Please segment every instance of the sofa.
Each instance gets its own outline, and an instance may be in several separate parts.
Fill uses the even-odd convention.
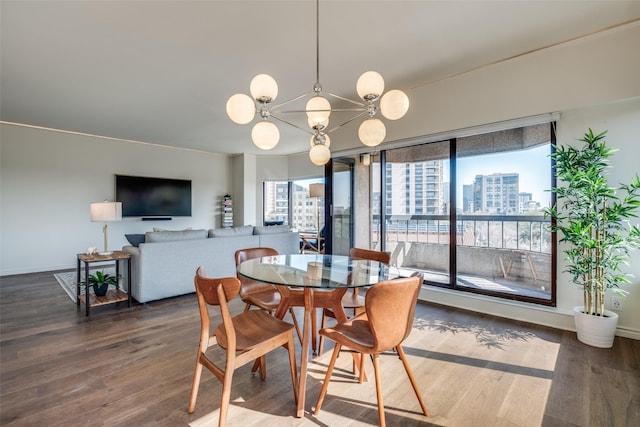
[[[131,245],[124,246],[122,250],[131,255],[131,296],[141,303],[195,292],[193,280],[197,268],[202,265],[208,277],[223,277],[236,276],[235,253],[238,249],[257,247],[272,247],[282,254],[299,253],[299,236],[297,232],[290,232],[288,226],[250,226],[205,230],[153,231],[140,235],[126,235]]]

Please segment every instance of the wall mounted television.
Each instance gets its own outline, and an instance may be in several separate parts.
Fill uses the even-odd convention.
[[[161,217],[192,216],[191,204],[192,194],[190,180],[144,177],[120,175],[115,175],[115,200],[122,203],[122,217]]]

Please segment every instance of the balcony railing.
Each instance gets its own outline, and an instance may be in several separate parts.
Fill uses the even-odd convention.
[[[500,249],[511,249],[550,254],[551,250],[551,243],[550,222],[541,215],[458,215],[456,223],[456,242],[458,246],[465,246]],[[388,217],[385,225],[386,231],[386,241],[414,243],[449,244],[450,240],[450,223],[448,215],[394,215]],[[377,242],[381,241],[380,232],[380,216],[373,216],[372,221],[372,241]]]

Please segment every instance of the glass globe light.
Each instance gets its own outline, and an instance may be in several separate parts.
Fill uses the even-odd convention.
[[[328,147],[322,144],[317,144],[313,146],[309,152],[309,157],[312,163],[316,165],[321,166],[327,163],[330,159],[331,155],[330,151]]]
[[[357,81],[356,88],[358,94],[362,99],[367,100],[366,97],[369,95],[374,95],[377,97],[383,93],[384,89],[384,80],[382,76],[378,73],[374,71],[367,71],[360,76]]]
[[[331,106],[328,100],[321,96],[314,96],[309,99],[306,105],[306,112],[309,122],[317,123],[321,123],[327,121],[329,117],[330,113]]]
[[[254,101],[247,95],[239,93],[230,97],[226,104],[226,111],[230,119],[234,122],[240,124],[246,124],[250,122],[255,115],[256,110]]]
[[[311,136],[310,142],[310,146],[312,149],[315,145],[319,144],[323,144],[328,148],[329,148],[331,143],[330,140],[329,135],[325,134],[321,134],[324,136],[324,142],[318,141],[316,141],[316,136],[315,134]]]
[[[372,147],[379,145],[383,141],[386,136],[386,129],[384,124],[381,120],[374,118],[364,120],[361,124],[358,131],[358,135],[361,142],[365,145]]]
[[[271,102],[276,99],[278,92],[278,87],[276,81],[270,76],[266,74],[260,74],[255,76],[252,80],[250,84],[250,92],[253,98],[261,102]]]
[[[409,100],[406,94],[400,90],[392,90],[383,95],[380,101],[380,107],[382,115],[386,118],[392,120],[396,120],[402,118],[408,110],[409,106]]]
[[[251,135],[252,140],[257,147],[264,150],[269,150],[276,146],[279,140],[280,135],[277,127],[274,123],[267,121],[260,121],[253,127]]]

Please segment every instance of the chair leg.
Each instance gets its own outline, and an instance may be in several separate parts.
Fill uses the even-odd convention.
[[[244,312],[248,311],[250,309],[251,305],[252,304],[246,303],[245,305]]]
[[[360,355],[360,361],[359,376],[358,380],[359,384],[364,382],[366,378],[365,369],[365,361],[366,355],[362,353]]]
[[[378,406],[379,423],[380,427],[385,427],[386,423],[385,420],[384,405],[383,400],[381,380],[381,376],[379,364],[379,356],[377,353],[372,355],[373,359],[374,371],[376,387],[376,391]]]
[[[323,352],[324,336],[320,335],[318,339],[318,355],[321,355]],[[326,319],[325,310],[323,307],[322,312],[322,313],[320,329],[324,329],[326,326]]]
[[[296,332],[300,343],[302,343],[302,336],[297,319],[297,318],[293,309],[293,307],[290,307],[289,309]]]
[[[313,307],[312,312],[311,322],[312,342],[312,350],[314,354],[319,354],[318,353],[316,353],[317,345],[316,347],[317,341],[317,335],[318,337],[317,330],[318,332],[317,325],[317,309]]]
[[[295,350],[294,343],[293,334],[291,334],[288,341],[287,346],[292,382],[293,389],[294,393],[294,399],[297,406],[298,400],[298,384],[297,371]]]
[[[235,367],[233,366],[228,366],[231,365],[227,362],[222,383],[222,392],[220,409],[219,420],[219,427],[223,427],[226,426],[227,417],[230,400],[231,388],[233,374]]]
[[[328,388],[328,386],[337,358],[341,348],[341,344],[336,343],[325,377],[314,411],[314,413],[316,416],[319,412]]]
[[[411,369],[406,358],[404,351],[399,344],[396,348],[399,356],[403,364],[415,393],[420,405],[424,415],[428,417],[428,413],[426,405],[424,403],[416,381]]]
[[[190,398],[188,409],[187,408],[188,413],[193,413],[195,409],[199,387],[201,376],[202,370],[202,366],[199,360],[200,356],[200,352],[198,352],[198,356],[196,362],[194,373]]]
[[[267,372],[266,374],[266,357],[267,356],[263,355],[259,357],[259,365],[261,381],[266,379]]]

